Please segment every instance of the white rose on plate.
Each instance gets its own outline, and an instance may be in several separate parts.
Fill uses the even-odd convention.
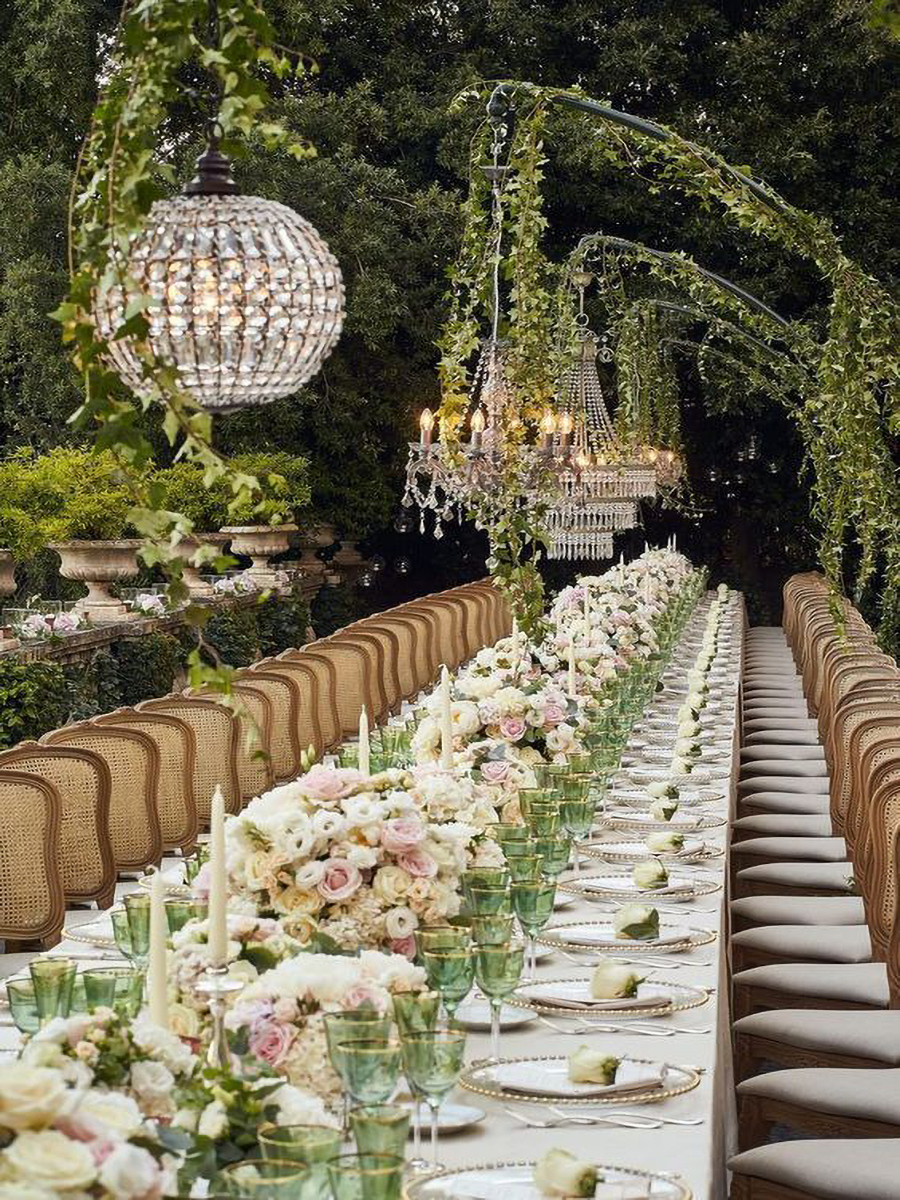
[[[602,1084],[613,1084],[621,1060],[584,1044],[568,1056],[568,1074],[571,1082],[584,1082]]]
[[[698,755],[701,751],[701,744],[696,738],[686,737],[678,737],[674,744],[674,751],[677,756],[686,757],[692,757]]]
[[[671,773],[675,775],[689,774],[693,768],[693,763],[688,759],[677,755],[671,760],[670,767]]]
[[[648,795],[655,799],[665,798],[670,799],[677,799],[679,794],[678,789],[674,784],[667,782],[656,782],[648,785],[646,789]]]
[[[63,1077],[59,1072],[46,1068],[28,1066],[17,1061],[0,1063],[0,1127],[18,1132],[46,1127],[57,1117],[69,1109],[71,1098]]]
[[[657,821],[670,821],[678,809],[679,805],[677,801],[665,798],[661,798],[653,802],[649,807],[649,813],[652,818]]]
[[[669,878],[667,870],[661,861],[655,858],[651,858],[642,862],[637,863],[633,868],[632,877],[636,886],[641,889],[655,889],[665,887],[668,883]]]
[[[692,717],[687,717],[679,721],[677,728],[677,734],[679,738],[689,738],[698,732],[700,728],[699,721]]]
[[[56,1193],[88,1187],[96,1180],[97,1174],[92,1155],[86,1144],[72,1140],[55,1130],[22,1132],[0,1156],[0,1161],[12,1176],[27,1180],[37,1188],[46,1188]]]
[[[646,847],[652,854],[665,853],[675,853],[683,849],[684,843],[684,836],[680,833],[665,831],[649,834],[645,842]]]
[[[613,915],[612,924],[615,936],[620,939],[647,941],[657,938],[659,934],[659,913],[654,907],[637,904],[629,904],[620,907]]]
[[[551,1149],[534,1166],[534,1184],[541,1193],[548,1196],[583,1197],[592,1197],[596,1191],[598,1180],[597,1168],[592,1164],[580,1160],[566,1150],[558,1149]]]
[[[591,998],[599,1000],[635,997],[639,984],[645,979],[631,968],[608,960],[601,960],[592,975],[589,987]]]

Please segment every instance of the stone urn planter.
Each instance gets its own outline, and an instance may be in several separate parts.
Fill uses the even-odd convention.
[[[300,543],[301,547],[300,567],[304,577],[316,579],[320,582],[326,570],[326,565],[317,555],[317,551],[333,544],[337,535],[334,526],[329,524],[318,524],[311,527],[301,535]]]
[[[214,595],[214,585],[201,578],[201,572],[204,568],[195,566],[191,561],[200,546],[206,544],[222,548],[228,540],[228,534],[224,532],[200,533],[181,541],[175,550],[183,565],[183,579],[192,598],[206,598]]]
[[[0,548],[0,598],[14,594],[16,590],[16,583],[14,571],[15,564],[10,550]]]
[[[77,540],[51,544],[50,548],[59,554],[61,561],[60,573],[64,578],[85,583],[89,594],[76,602],[75,611],[95,622],[109,622],[127,620],[133,615],[122,602],[110,595],[109,584],[125,581],[138,573],[137,551],[142,544],[140,539],[117,540]]]
[[[232,553],[251,558],[251,566],[245,573],[262,588],[270,588],[277,587],[278,568],[270,566],[268,560],[273,556],[284,553],[289,548],[291,535],[299,530],[293,523],[279,526],[248,526],[226,527],[221,530],[222,534],[229,537]]]

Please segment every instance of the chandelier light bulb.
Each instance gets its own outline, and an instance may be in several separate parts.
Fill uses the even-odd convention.
[[[426,407],[422,412],[419,420],[421,445],[424,447],[430,446],[432,441],[432,434],[435,418],[430,408]]]
[[[473,450],[480,449],[486,422],[483,410],[479,406],[472,415],[470,422],[471,438],[471,446]]]

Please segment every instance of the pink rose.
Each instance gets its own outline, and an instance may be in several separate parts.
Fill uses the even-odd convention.
[[[349,795],[364,777],[358,770],[347,768],[332,768],[317,764],[299,781],[305,794],[311,799],[324,802],[338,800]]]
[[[253,1055],[275,1069],[285,1060],[293,1040],[293,1030],[276,1022],[263,1019],[255,1022],[251,1027],[248,1043],[249,1050]]]
[[[381,834],[381,845],[389,854],[401,854],[412,850],[419,846],[426,836],[425,828],[417,817],[399,817],[385,821]]]
[[[345,995],[343,1001],[344,1010],[350,1010],[365,1006],[373,1007],[380,1010],[382,1005],[382,996],[375,987],[362,983],[350,989]]]
[[[324,875],[317,887],[319,893],[328,903],[337,903],[349,899],[358,889],[363,881],[359,869],[346,859],[338,858],[331,858],[326,861]]]
[[[522,717],[509,715],[502,718],[499,725],[501,736],[507,740],[515,742],[520,740],[524,736],[527,727],[525,721]]]
[[[412,876],[422,878],[430,878],[437,874],[437,864],[431,856],[419,848],[415,848],[397,856],[397,864],[404,869]]]
[[[201,902],[208,902],[209,898],[210,877],[210,869],[208,863],[204,863],[193,880],[191,887],[192,898]]]
[[[403,938],[395,939],[391,940],[389,944],[392,952],[406,957],[412,960],[415,956],[416,951],[415,936],[411,934]]]
[[[88,1144],[88,1148],[97,1167],[101,1166],[115,1148],[117,1143],[107,1138],[103,1138],[92,1141]]]
[[[273,1012],[273,1004],[271,1000],[261,998],[245,1001],[240,1001],[226,1013],[225,1023],[228,1029],[236,1030],[245,1025],[256,1025],[271,1019]]]
[[[298,1007],[297,1003],[293,998],[287,997],[281,997],[275,1001],[273,1006],[275,1019],[280,1022],[285,1024],[289,1024],[295,1021],[298,1015]]]
[[[487,783],[494,784],[503,784],[507,779],[511,769],[511,765],[506,759],[498,760],[489,760],[484,761],[481,766],[481,772],[483,780]]]
[[[558,705],[554,704],[547,704],[544,710],[544,725],[551,728],[556,726],[565,720],[566,714],[564,710]]]

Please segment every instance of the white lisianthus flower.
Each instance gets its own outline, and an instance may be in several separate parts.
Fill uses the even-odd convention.
[[[407,938],[418,926],[418,919],[413,911],[408,907],[402,906],[390,910],[385,916],[385,929],[389,938],[396,940]]]
[[[295,880],[296,886],[304,890],[310,891],[316,888],[324,876],[325,872],[324,862],[315,860],[304,863],[298,867],[295,873]]]

